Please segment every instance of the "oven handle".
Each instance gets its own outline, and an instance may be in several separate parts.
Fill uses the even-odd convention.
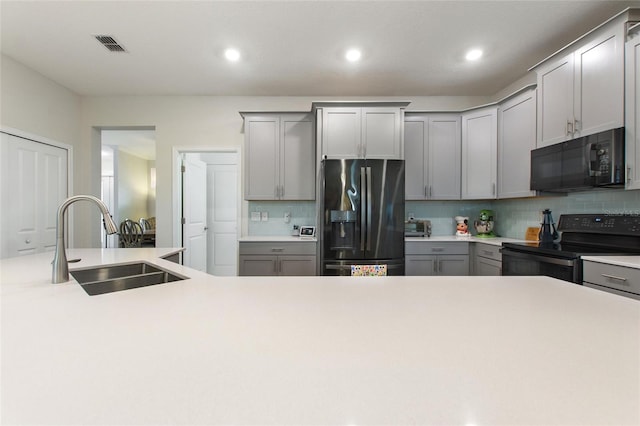
[[[558,265],[571,267],[575,266],[575,260],[560,259],[552,257],[519,252],[502,248],[501,252],[503,256],[510,256],[523,259],[534,260],[546,263]]]

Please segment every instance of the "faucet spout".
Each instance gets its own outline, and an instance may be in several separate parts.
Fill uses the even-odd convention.
[[[111,217],[107,207],[102,200],[90,195],[77,195],[68,198],[60,205],[57,212],[56,229],[56,246],[55,255],[52,263],[53,267],[52,274],[52,284],[60,283],[69,281],[69,272],[64,239],[65,232],[64,225],[64,215],[68,207],[76,201],[90,201],[96,204],[102,214],[105,225],[106,233],[113,234],[117,232],[117,226]]]

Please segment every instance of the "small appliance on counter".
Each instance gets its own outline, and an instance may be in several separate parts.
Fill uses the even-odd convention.
[[[429,220],[417,219],[410,219],[405,222],[405,237],[431,237],[431,223]]]
[[[542,212],[543,216],[543,220],[542,221],[538,240],[542,243],[552,243],[557,240],[559,236],[554,222],[551,213],[551,209],[546,209]]]
[[[477,237],[486,238],[491,238],[496,236],[493,232],[494,226],[494,213],[492,210],[484,209],[480,211],[479,220],[474,220],[474,227],[476,231]]]

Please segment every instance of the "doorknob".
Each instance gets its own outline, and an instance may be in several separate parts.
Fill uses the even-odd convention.
[[[207,231],[208,229],[208,228],[206,225],[204,228],[204,231]]]

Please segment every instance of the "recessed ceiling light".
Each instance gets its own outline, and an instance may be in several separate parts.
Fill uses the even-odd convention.
[[[361,51],[357,49],[350,49],[346,52],[345,56],[347,60],[351,62],[355,62],[359,60],[361,57]]]
[[[238,61],[240,58],[240,53],[237,49],[231,48],[229,48],[225,50],[224,54],[226,59],[233,62]]]
[[[468,51],[465,57],[468,61],[473,61],[479,59],[483,54],[482,50],[478,49],[473,49]]]

